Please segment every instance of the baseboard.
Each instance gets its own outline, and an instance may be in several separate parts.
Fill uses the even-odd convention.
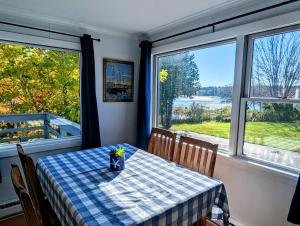
[[[230,217],[230,221],[233,225],[238,226],[245,226],[245,225],[241,223],[232,217]]]
[[[0,204],[0,219],[6,218],[10,216],[15,215],[21,212],[22,212],[22,208],[20,204],[19,200],[12,200],[7,202],[1,203]]]

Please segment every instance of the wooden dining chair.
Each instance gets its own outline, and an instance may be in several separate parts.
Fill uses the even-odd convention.
[[[176,136],[177,134],[167,130],[158,128],[152,128],[150,140],[148,146],[148,152],[156,155],[163,158],[171,161],[173,160],[175,145],[176,140]]]
[[[18,166],[16,165],[12,165],[11,174],[11,178],[15,191],[19,198],[24,214],[25,219],[27,226],[43,226],[42,219],[40,215],[36,209],[32,200],[26,189],[21,173]]]
[[[176,163],[211,177],[213,176],[217,154],[218,145],[197,139],[189,137],[181,136],[179,142],[177,152],[174,154],[176,155],[175,160]],[[217,225],[211,221],[206,217],[193,224],[193,226],[208,226]]]
[[[30,196],[32,199],[37,210],[40,214],[42,217],[44,225],[55,226],[60,224],[56,215],[53,211],[51,206],[47,199],[45,199],[43,192],[36,173],[36,170],[33,159],[28,155],[26,155],[23,148],[21,144],[16,144],[18,153],[22,166],[25,177],[27,184]]]

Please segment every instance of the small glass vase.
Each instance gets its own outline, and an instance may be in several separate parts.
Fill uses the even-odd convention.
[[[124,154],[121,156],[116,156],[112,154],[110,156],[110,169],[113,171],[120,171],[124,169],[125,167],[125,154]]]

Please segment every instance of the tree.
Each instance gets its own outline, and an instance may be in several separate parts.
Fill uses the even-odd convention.
[[[188,113],[188,115],[190,122],[194,123],[198,123],[203,121],[204,117],[204,113],[205,111],[203,106],[195,102],[193,102],[190,109]]]
[[[263,110],[262,116],[264,121],[287,122],[291,122],[299,119],[299,111],[291,104],[287,104],[287,105],[280,103],[273,103],[271,104],[267,103],[263,103]]]
[[[252,89],[257,95],[262,96],[266,95],[264,91],[267,87],[268,93],[271,97],[279,97],[286,98],[291,96],[295,90],[293,90],[300,80],[300,32],[296,31],[295,32],[283,33],[254,40],[253,72],[253,76]]]
[[[163,128],[170,129],[171,125],[173,102],[177,97],[182,96],[190,97],[196,94],[200,87],[199,84],[199,77],[198,68],[194,60],[194,55],[189,53],[184,53],[180,54],[177,54],[159,58],[159,60],[160,82],[160,106],[159,104],[160,121],[163,127]]]
[[[0,46],[0,114],[51,112],[76,122],[79,122],[79,53],[71,51],[65,51],[36,48],[25,46],[7,44],[2,43]]]

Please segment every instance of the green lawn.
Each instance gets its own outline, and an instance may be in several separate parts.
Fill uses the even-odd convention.
[[[174,124],[172,125],[171,130],[173,130],[180,131],[178,130],[185,131],[194,132],[196,133],[205,134],[213,136],[225,138],[227,139],[229,136],[230,127],[230,123],[226,123],[218,122],[210,121],[212,122],[206,122],[194,124],[190,123]]]
[[[284,123],[262,122],[249,122],[246,124],[245,135],[245,142],[269,146],[283,149],[288,150],[300,152],[300,123]],[[195,124],[186,123],[178,124],[174,124],[171,128],[171,130],[182,131],[187,131],[219,137],[228,139],[230,130],[230,123],[222,122],[206,122]]]

